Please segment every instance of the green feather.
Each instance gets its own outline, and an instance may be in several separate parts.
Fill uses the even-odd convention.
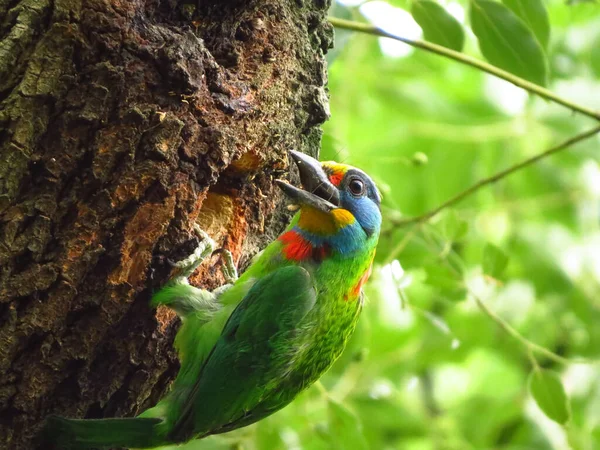
[[[139,418],[82,420],[61,418],[57,416],[48,416],[43,436],[44,442],[53,442],[59,448],[73,450],[112,446],[129,447],[155,447],[166,443],[155,434],[155,426],[160,423],[160,419],[143,419]]]
[[[176,442],[189,440],[192,430],[209,430],[213,433],[220,432],[220,428],[234,428],[237,421],[243,419],[247,422],[248,418],[259,405],[269,404],[269,409],[275,410],[283,406],[271,401],[272,391],[278,386],[269,381],[282,379],[291,371],[301,345],[299,339],[306,339],[295,330],[315,304],[316,294],[309,273],[301,267],[290,266],[277,270],[258,281],[230,316],[217,342],[206,361],[189,395],[188,400],[181,408],[180,416],[169,436]]]

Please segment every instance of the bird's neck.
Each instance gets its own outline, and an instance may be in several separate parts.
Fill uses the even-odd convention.
[[[312,260],[316,262],[321,262],[326,258],[333,257],[345,259],[359,257],[362,253],[367,254],[371,252],[377,240],[376,236],[367,236],[358,223],[356,222],[339,229],[334,234],[322,234],[309,231],[297,224],[291,227],[278,238],[283,245],[281,250],[284,257],[298,262]]]

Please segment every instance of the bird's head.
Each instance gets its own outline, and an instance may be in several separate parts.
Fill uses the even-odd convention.
[[[303,190],[281,180],[276,181],[284,192],[300,209],[293,227],[315,246],[324,244],[342,253],[349,254],[364,247],[367,242],[376,244],[381,224],[381,215],[380,208],[381,196],[372,179],[365,172],[351,166],[330,161],[320,162],[302,153],[291,151],[290,155],[298,168]]]

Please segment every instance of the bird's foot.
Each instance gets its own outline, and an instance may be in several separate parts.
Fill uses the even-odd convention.
[[[234,262],[232,253],[228,250],[224,248],[220,248],[215,250],[216,246],[215,242],[205,231],[201,229],[199,225],[195,224],[194,231],[200,239],[200,243],[193,253],[184,259],[176,262],[169,260],[167,261],[174,267],[180,269],[176,277],[172,281],[176,283],[188,283],[188,279],[201,263],[208,257],[215,253],[220,253],[223,262],[222,271],[227,285],[232,285],[237,281],[238,275],[236,267]]]
[[[194,231],[200,239],[200,243],[193,253],[184,259],[176,262],[169,260],[167,261],[174,267],[180,269],[179,272],[172,282],[177,283],[183,283],[187,284],[189,276],[193,273],[202,262],[213,253],[216,247],[216,243],[205,231],[201,229],[199,225],[195,223],[194,227]]]
[[[228,249],[221,248],[215,251],[220,253],[223,263],[222,270],[226,283],[230,284],[234,284],[238,279],[238,275],[236,267],[234,262],[232,253]]]
[[[221,306],[218,300],[221,295],[230,288],[237,279],[237,271],[234,264],[232,255],[228,250],[222,249],[217,250],[223,259],[223,273],[227,284],[212,291],[198,288],[190,285],[188,278],[206,258],[211,256],[215,251],[216,243],[196,224],[193,229],[200,239],[199,245],[191,255],[178,262],[167,261],[173,266],[179,270],[177,275],[170,280],[164,287],[153,296],[152,301],[153,306],[163,305],[172,308],[180,317],[185,318],[193,314],[199,325],[211,319]]]

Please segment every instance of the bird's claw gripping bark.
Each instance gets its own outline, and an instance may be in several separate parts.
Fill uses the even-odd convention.
[[[188,278],[207,257],[211,256],[214,252],[219,252],[223,261],[222,271],[227,285],[233,284],[238,278],[237,270],[234,263],[232,254],[229,250],[222,248],[215,250],[216,246],[215,242],[198,224],[194,224],[194,230],[196,234],[200,239],[200,243],[193,253],[184,259],[176,262],[169,260],[168,261],[172,266],[180,269],[179,274],[172,280],[176,283],[188,283]]]
[[[202,230],[198,224],[194,224],[194,231],[200,239],[200,243],[193,253],[184,259],[176,262],[169,260],[168,261],[171,265],[181,270],[174,281],[188,283],[188,278],[204,260],[208,256],[212,255],[216,247],[215,241],[203,230]]]
[[[176,262],[168,261],[172,266],[179,270],[177,274],[158,292],[153,296],[152,305],[165,305],[176,311],[180,317],[185,318],[193,314],[199,324],[209,321],[221,307],[218,299],[237,279],[237,272],[230,252],[223,249],[217,250],[221,253],[224,263],[222,269],[227,283],[211,292],[207,290],[198,288],[189,284],[188,278],[206,258],[212,255],[215,251],[216,243],[195,223],[194,230],[200,239],[200,243],[192,254],[183,260]]]
[[[212,294],[217,298],[221,296],[225,292],[236,282],[238,278],[238,274],[233,259],[232,253],[226,249],[222,248],[217,250],[221,255],[222,261],[223,261],[222,270],[226,283],[212,291]]]
[[[222,270],[226,283],[233,284],[237,281],[238,277],[237,269],[236,269],[232,254],[229,250],[222,248],[215,251],[220,253],[223,263]]]

